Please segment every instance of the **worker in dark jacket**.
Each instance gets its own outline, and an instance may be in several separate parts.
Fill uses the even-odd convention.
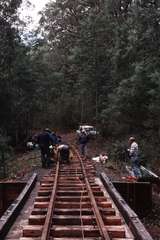
[[[51,136],[54,147],[57,143],[58,145],[58,137],[55,132],[50,132],[52,133],[49,133]]]
[[[85,156],[86,150],[86,146],[89,140],[89,137],[85,131],[83,129],[83,132],[82,130],[78,139],[78,141],[80,145],[80,151],[82,156]]]
[[[39,134],[37,138],[37,142],[39,145],[39,147],[41,151],[41,156],[42,166],[43,168],[48,167],[50,167],[51,160],[50,157],[50,148],[49,148],[51,144],[55,145],[55,138],[52,137],[51,131],[47,128],[43,130],[43,132]]]

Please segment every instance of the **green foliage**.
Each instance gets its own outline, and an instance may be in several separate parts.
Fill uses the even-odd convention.
[[[131,134],[139,135],[147,145],[155,144],[154,138],[150,136],[154,135],[159,138],[159,83],[159,61],[160,27],[159,23],[160,17],[160,12],[157,1],[112,1],[108,0],[104,1],[98,0],[93,5],[91,1],[58,1],[51,1],[42,14],[41,25],[41,30],[47,40],[45,46],[49,47],[49,53],[47,58],[45,58],[53,72],[53,78],[47,79],[48,83],[52,85],[52,90],[57,97],[52,102],[49,98],[50,112],[52,108],[54,123],[58,123],[62,126],[71,127],[82,122],[89,122],[98,125],[102,129],[103,135],[110,135],[116,137],[127,136]],[[57,72],[61,77],[57,79]],[[154,153],[158,155],[158,149]],[[50,90],[47,91],[50,97]],[[52,117],[51,112],[48,116]]]
[[[0,178],[3,178],[7,177],[8,171],[8,163],[11,159],[13,156],[13,150],[8,144],[10,139],[5,134],[4,135],[2,131],[0,131]]]
[[[113,1],[109,0],[83,1],[62,0],[50,1],[42,13],[39,30],[44,39],[40,39],[34,34],[31,42],[26,45],[20,40],[20,35],[15,27],[18,22],[17,9],[21,1],[7,1],[0,2],[0,26],[4,26],[0,36],[0,101],[2,108],[0,114],[0,127],[17,142],[25,138],[29,133],[31,128],[37,128],[46,126],[69,129],[75,128],[80,122],[98,125],[103,135],[121,139],[133,134],[139,137],[143,143],[146,158],[157,160],[159,156],[158,143],[160,139],[160,126],[159,122],[160,112],[159,102],[160,98],[160,64],[159,60],[160,50],[160,10],[158,1],[144,0]],[[154,150],[150,146],[154,146]]]

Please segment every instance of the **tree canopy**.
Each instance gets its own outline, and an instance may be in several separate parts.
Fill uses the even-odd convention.
[[[73,129],[81,123],[95,124],[100,129],[104,136],[118,137],[122,139],[131,134],[138,136],[148,146],[153,146],[156,154],[153,158],[158,158],[159,154],[158,144],[160,140],[160,125],[159,121],[160,113],[160,63],[159,59],[160,53],[160,4],[158,0],[83,0],[63,0],[49,1],[42,13],[37,34],[33,41],[26,45],[22,40],[17,27],[18,23],[17,9],[22,1],[7,0],[0,3],[0,23],[1,27],[0,38],[0,102],[1,106],[0,119],[0,128],[17,142],[26,137],[33,128],[45,126],[50,126],[54,128]]]

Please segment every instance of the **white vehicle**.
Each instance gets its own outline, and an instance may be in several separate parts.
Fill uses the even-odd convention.
[[[83,131],[87,132],[86,133],[86,134],[94,136],[98,134],[98,133],[94,127],[89,125],[80,125],[78,130],[76,130],[76,132],[78,135]]]

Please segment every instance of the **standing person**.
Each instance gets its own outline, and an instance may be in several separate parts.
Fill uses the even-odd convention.
[[[85,131],[83,129],[83,132],[82,130],[78,139],[78,141],[80,145],[80,151],[82,156],[85,156],[86,152],[86,146],[89,140],[89,137]]]
[[[136,142],[134,137],[130,137],[128,142],[130,147],[128,150],[129,155],[131,162],[132,172],[133,170],[134,175],[136,178],[141,177],[140,167],[139,158],[139,151],[137,142]]]
[[[43,168],[48,167],[50,167],[51,160],[50,157],[50,148],[49,148],[51,144],[55,144],[55,142],[53,138],[52,137],[50,129],[46,128],[47,129],[44,129],[42,133],[39,134],[37,138],[37,142],[39,145],[40,150],[41,152],[41,156],[42,166]]]

